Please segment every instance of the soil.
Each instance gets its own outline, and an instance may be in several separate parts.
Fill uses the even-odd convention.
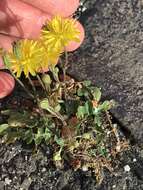
[[[143,148],[142,150],[135,146],[129,151],[119,156],[119,167],[115,167],[114,173],[112,174],[106,170],[104,174],[104,179],[101,185],[97,185],[95,177],[91,171],[85,172],[80,170],[74,171],[67,166],[62,170],[56,169],[52,164],[50,160],[50,148],[44,145],[41,146],[37,154],[32,153],[30,147],[26,147],[20,143],[16,143],[12,145],[7,146],[1,143],[0,148],[0,189],[3,190],[57,190],[111,190],[143,190]]]
[[[70,73],[79,79],[83,79],[87,78],[92,80],[92,82],[101,87],[103,87],[103,94],[105,99],[116,99],[120,104],[119,108],[115,108],[112,112],[114,118],[114,122],[118,122],[122,130],[128,138],[133,128],[136,134],[134,137],[135,141],[131,138],[131,149],[119,155],[119,167],[115,166],[115,170],[112,174],[109,171],[105,170],[103,182],[98,187],[95,177],[91,171],[81,171],[83,170],[73,171],[68,165],[65,165],[64,169],[56,169],[50,160],[51,150],[49,146],[41,145],[38,153],[36,154],[32,151],[31,147],[25,145],[20,142],[10,145],[5,145],[0,140],[0,190],[76,190],[143,190],[143,144],[135,143],[137,135],[141,131],[136,131],[133,122],[135,121],[141,125],[141,106],[142,94],[141,92],[135,100],[131,94],[132,90],[136,87],[136,90],[142,89],[140,80],[133,85],[135,86],[126,86],[123,82],[128,81],[129,85],[131,80],[119,80],[126,74],[130,78],[127,68],[132,68],[131,74],[136,67],[137,76],[141,77],[141,70],[138,62],[137,66],[129,65],[125,68],[123,65],[127,60],[124,59],[126,58],[125,49],[121,50],[123,46],[131,44],[126,44],[121,41],[116,42],[116,37],[121,34],[122,26],[121,28],[123,22],[124,26],[127,24],[123,18],[119,21],[119,17],[115,15],[121,4],[125,9],[119,10],[125,14],[126,6],[132,4],[136,7],[138,3],[134,0],[132,2],[121,0],[92,0],[92,2],[87,1],[87,8],[80,18],[85,26],[87,34],[87,39],[79,51],[71,56],[71,61],[76,63],[71,66]],[[21,101],[23,101],[24,92],[18,86],[17,88],[11,96],[0,102],[0,109],[8,105],[14,106],[21,105]],[[114,57],[124,55],[120,62],[124,61],[122,65],[115,66],[113,63],[117,61]],[[137,112],[129,112],[130,108],[127,105],[136,106]],[[113,21],[119,22],[117,25],[111,25],[111,16],[113,16]],[[113,60],[109,63],[110,54],[114,53]],[[30,107],[28,98],[23,103]],[[130,119],[128,124],[125,119],[127,115]],[[141,44],[135,48],[140,50],[141,52]],[[0,123],[4,122],[0,115],[0,117]],[[108,52],[109,47],[109,43],[112,48]],[[135,81],[134,75],[132,74],[133,81]],[[136,39],[138,33],[134,34]],[[110,43],[114,41],[114,46]],[[131,25],[136,24],[135,21]],[[108,28],[110,32],[106,32]],[[129,40],[132,36],[128,36]],[[116,43],[119,45],[117,49]],[[134,55],[138,53],[134,51]],[[116,70],[112,70],[112,68],[116,68]],[[132,51],[130,55],[133,56]],[[139,29],[137,32],[141,32]],[[143,2],[140,0],[139,3]],[[109,81],[109,76],[111,77]]]
[[[80,20],[84,25],[86,32],[86,37],[84,43],[80,49],[74,53],[71,60],[72,64],[68,72],[79,80],[85,79],[85,78],[90,80],[97,86],[101,87],[104,95],[106,99],[114,99],[118,103],[118,107],[111,111],[116,118],[124,127],[130,131],[134,138],[139,143],[143,142],[143,73],[143,4],[142,0],[93,0],[87,2],[88,9],[81,15]]]

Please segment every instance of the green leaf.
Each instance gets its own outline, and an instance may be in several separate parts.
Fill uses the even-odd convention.
[[[107,156],[107,152],[106,148],[99,148],[99,152],[102,156],[106,157]]]
[[[101,98],[101,90],[99,88],[95,88],[94,92],[92,93],[95,100],[99,102]]]
[[[6,54],[1,58],[3,58],[3,62],[7,69],[11,68],[11,63],[7,54]]]
[[[51,131],[47,128],[45,129],[44,138],[46,142],[50,142],[48,141],[50,140],[52,136]]]
[[[20,140],[23,135],[25,132],[26,131],[20,130],[10,129],[12,130],[8,130],[6,134],[6,143],[9,143],[7,144],[12,143],[13,143],[17,140],[19,139]]]
[[[80,98],[81,97],[83,96],[88,98],[89,97],[89,93],[87,89],[83,87],[84,88],[80,88],[77,90],[77,94]]]
[[[91,86],[91,81],[89,80],[85,80],[83,83],[83,85],[87,87]]]
[[[86,111],[85,106],[79,106],[77,112],[77,117],[80,118],[84,118],[85,114],[86,116]]]
[[[54,68],[54,72],[58,74],[59,73],[59,69],[60,68],[56,67]]]
[[[85,90],[83,88],[79,88],[77,91],[77,95],[80,97],[84,96]]]
[[[92,110],[93,115],[98,115],[100,110],[100,109],[95,107],[94,109],[93,107],[93,112]]]
[[[103,111],[107,111],[111,109],[112,105],[111,107],[111,102],[109,101],[104,101],[103,104],[99,105],[99,109]]]
[[[96,156],[97,154],[97,149],[91,149],[90,148],[89,153],[91,156]]]
[[[39,105],[42,109],[49,110],[49,103],[48,99],[46,99],[42,100],[39,104]]]
[[[42,141],[43,139],[44,129],[42,128],[38,128],[37,134],[35,134],[34,138],[35,144],[39,145]]]
[[[56,161],[61,161],[62,159],[61,154],[61,150],[57,152],[54,154],[53,160]]]
[[[90,101],[86,101],[85,104],[86,114],[88,115],[92,114],[93,109],[92,104]]]
[[[27,144],[33,143],[32,142],[34,139],[34,135],[31,129],[28,130],[26,130],[24,134],[23,132],[23,136],[21,136],[24,141],[26,141]]]
[[[52,73],[55,80],[58,81],[59,81],[59,68],[58,67],[54,67],[56,66],[51,64],[51,66],[49,68]]]
[[[14,41],[13,46],[13,52],[17,59],[18,57],[18,60],[21,56],[20,44],[17,42],[16,44]]]
[[[57,144],[61,147],[65,146],[64,145],[64,140],[62,138],[58,138],[55,134],[55,140]]]
[[[51,79],[49,75],[47,74],[43,74],[42,76],[42,80],[44,83],[44,84],[49,86],[51,83]]]
[[[94,117],[94,123],[97,124],[98,127],[101,127],[102,123],[101,118],[98,114]]]
[[[92,113],[93,111],[91,102],[90,101],[86,101],[84,105],[85,106],[79,106],[77,112],[77,117],[79,118],[83,118],[87,115],[93,114]]]
[[[53,121],[49,121],[48,124],[48,128],[53,129],[55,129],[56,126],[54,122]]]
[[[84,133],[82,136],[82,138],[87,139],[89,139],[87,140],[91,139],[91,133],[87,132],[89,133]]]
[[[25,111],[23,112],[10,111],[9,115],[8,124],[12,127],[24,127],[22,126],[30,127],[34,127],[36,125],[37,121],[36,122],[34,118],[29,119],[31,115],[29,115],[31,114]]]
[[[1,124],[0,127],[0,134],[2,134],[5,130],[9,128],[9,125],[7,124]]]
[[[59,112],[61,109],[61,107],[59,103],[58,105],[56,105],[55,109],[54,107],[55,112]]]

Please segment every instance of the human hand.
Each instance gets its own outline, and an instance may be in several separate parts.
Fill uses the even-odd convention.
[[[0,46],[8,50],[11,46],[11,42],[12,42],[18,38],[36,38],[39,36],[41,27],[45,22],[48,18],[49,20],[52,15],[60,15],[66,17],[70,16],[74,13],[77,8],[79,4],[79,0],[26,0],[1,0],[0,3]]]
[[[79,0],[46,0],[1,0],[0,3],[0,46],[4,48],[5,49],[10,49],[11,47],[11,43],[16,40],[20,38],[30,38],[34,39],[38,38],[38,37],[40,33],[40,29],[47,19],[49,19],[54,15],[62,15],[63,17],[67,17],[72,15],[75,11],[77,8],[79,4]],[[2,84],[2,81],[0,84],[0,98],[4,98],[3,94],[7,95],[8,94],[10,93],[10,88],[12,91],[12,86],[7,85],[7,89],[1,88]],[[78,44],[74,42],[70,44],[70,45],[67,49],[70,51],[75,49],[80,46],[80,43]],[[78,26],[81,32],[81,33],[80,37],[82,42],[84,36],[84,31],[81,25],[78,22]],[[4,76],[4,73],[0,72],[0,77]],[[2,68],[2,61],[0,61],[0,68]],[[7,93],[3,93],[2,91],[4,91],[7,90]],[[5,77],[8,77],[7,73]]]

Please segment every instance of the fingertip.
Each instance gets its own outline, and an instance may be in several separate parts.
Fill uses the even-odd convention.
[[[78,49],[83,42],[85,37],[85,32],[83,26],[79,23],[81,22],[76,21],[77,25],[78,30],[79,28],[80,34],[79,36],[80,42],[73,42],[75,41],[71,42],[70,43],[66,48],[66,51],[70,52],[75,50]]]
[[[10,95],[10,94],[13,90],[15,86],[15,81],[13,77],[9,74],[5,72],[1,71],[0,72],[0,99],[1,99],[9,95]]]
[[[4,69],[4,65],[3,62],[2,57],[0,57],[0,69]]]
[[[18,39],[19,38],[17,38],[3,34],[0,34],[0,47],[6,50],[8,50],[12,48],[12,45],[11,45],[14,41]]]

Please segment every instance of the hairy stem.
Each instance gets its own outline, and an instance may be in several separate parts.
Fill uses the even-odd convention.
[[[35,99],[34,95],[29,91],[21,81],[21,80],[17,78],[13,72],[12,72],[9,68],[10,72],[15,79],[19,84],[25,91],[32,99]]]

